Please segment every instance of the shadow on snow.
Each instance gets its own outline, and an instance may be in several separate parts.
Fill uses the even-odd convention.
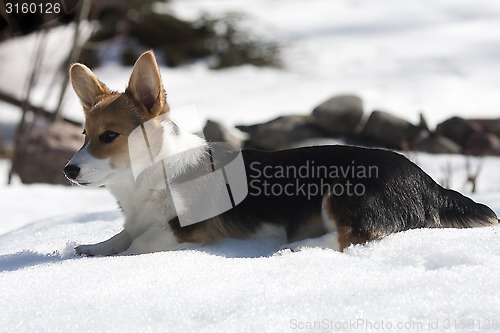
[[[23,251],[12,254],[0,255],[0,272],[20,270],[26,268],[43,264],[62,261],[67,259],[58,254],[45,254],[37,253],[30,251]]]

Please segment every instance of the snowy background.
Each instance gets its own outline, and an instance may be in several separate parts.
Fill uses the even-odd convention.
[[[344,253],[315,249],[273,256],[280,243],[277,239],[242,241],[230,240],[201,250],[110,258],[75,258],[72,249],[78,244],[105,240],[120,230],[123,222],[113,198],[105,190],[45,185],[6,185],[7,162],[0,160],[0,331],[122,331],[220,332],[349,331],[477,331],[500,332],[500,231],[490,228],[471,230],[416,230],[394,235],[368,245],[351,247]],[[452,115],[480,118],[500,116],[500,2],[493,0],[468,1],[444,0],[427,1],[289,0],[185,0],[172,2],[176,13],[189,19],[205,11],[217,13],[233,10],[248,12],[255,20],[255,27],[283,43],[284,69],[255,68],[251,65],[211,72],[203,62],[175,69],[161,68],[169,102],[174,109],[193,104],[207,117],[230,124],[261,122],[285,113],[306,114],[326,98],[339,93],[357,93],[364,99],[366,112],[380,107],[416,122],[422,110],[432,126]],[[15,94],[22,90],[34,39],[27,37],[0,44],[1,73],[0,87]],[[71,37],[71,29],[56,29],[49,38],[43,78],[33,97],[33,104],[55,105],[55,95],[48,92],[49,78]],[[464,157],[420,155],[412,157],[438,181],[446,177],[447,165],[451,165],[451,187],[468,194]],[[483,165],[474,199],[489,205],[500,215],[500,158],[473,159],[472,165]],[[124,90],[131,69],[110,63],[95,72],[112,89]],[[0,140],[19,118],[18,111],[0,103]],[[81,110],[72,91],[65,105],[65,115],[81,121]]]

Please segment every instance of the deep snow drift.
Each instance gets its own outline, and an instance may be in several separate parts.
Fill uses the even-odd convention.
[[[499,232],[491,228],[470,230],[415,230],[391,236],[379,242],[351,248],[342,254],[333,251],[313,249],[269,257],[243,258],[267,253],[274,248],[270,239],[262,250],[256,251],[263,242],[233,242],[201,252],[190,251],[152,254],[132,257],[97,258],[72,258],[70,239],[81,241],[96,241],[109,236],[119,229],[120,222],[116,214],[96,215],[74,216],[69,223],[67,218],[50,220],[30,226],[0,238],[0,283],[1,327],[11,331],[19,328],[25,331],[106,331],[237,332],[281,332],[320,323],[320,331],[356,324],[355,328],[364,329],[374,325],[383,325],[391,331],[397,328],[402,331],[437,328],[442,331],[459,331],[467,327],[473,331],[497,324],[500,302],[498,294],[500,257]],[[221,253],[229,254],[236,258],[223,257]]]
[[[488,328],[498,327],[500,303],[500,229],[490,228],[459,230],[414,230],[393,235],[372,244],[351,247],[341,254],[331,250],[308,249],[298,253],[286,252],[276,255],[281,240],[272,238],[244,241],[230,240],[194,251],[159,253],[128,257],[75,258],[73,250],[74,245],[105,240],[119,231],[123,221],[118,209],[99,211],[113,206],[112,198],[102,190],[16,185],[0,191],[3,222],[35,218],[37,213],[19,213],[19,209],[10,205],[15,202],[25,202],[44,214],[56,216],[67,209],[69,213],[30,224],[0,236],[0,327],[6,331],[116,331],[223,332],[259,332],[355,330],[410,331],[433,330],[450,332]],[[490,180],[498,185],[497,172],[500,159],[487,160],[478,187],[486,189]],[[500,193],[486,190],[473,197],[500,212]],[[450,158],[421,155],[420,162],[433,162],[434,177]],[[453,162],[455,184],[465,176],[460,159]]]

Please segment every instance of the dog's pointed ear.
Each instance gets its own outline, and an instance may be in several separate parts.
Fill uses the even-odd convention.
[[[70,78],[73,88],[75,92],[79,98],[82,105],[86,110],[90,109],[97,101],[98,97],[99,96],[105,93],[110,93],[111,91],[100,81],[97,78],[89,68],[84,65],[79,63],[76,63],[71,66],[70,71]]]
[[[168,111],[165,92],[162,84],[160,72],[154,55],[152,51],[147,51],[141,55],[135,64],[128,85],[127,92],[131,93],[133,98],[143,106],[154,117],[160,114]]]

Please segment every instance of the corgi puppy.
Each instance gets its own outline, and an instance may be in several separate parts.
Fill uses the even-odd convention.
[[[400,154],[385,150],[346,146],[317,146],[271,152],[244,150],[237,152],[218,152],[216,145],[178,127],[171,119],[159,70],[153,53],[149,51],[141,55],[135,64],[125,93],[112,91],[85,66],[77,63],[70,68],[71,83],[82,105],[85,117],[83,146],[64,168],[65,176],[74,183],[83,186],[106,186],[116,198],[125,216],[124,229],[113,237],[98,244],[77,246],[76,254],[90,256],[129,255],[194,248],[226,238],[250,238],[265,234],[282,235],[285,249],[299,250],[304,247],[320,247],[342,251],[351,245],[380,239],[389,234],[415,228],[466,228],[499,225],[499,220],[491,209],[464,196],[458,192],[441,187],[416,165]]]

